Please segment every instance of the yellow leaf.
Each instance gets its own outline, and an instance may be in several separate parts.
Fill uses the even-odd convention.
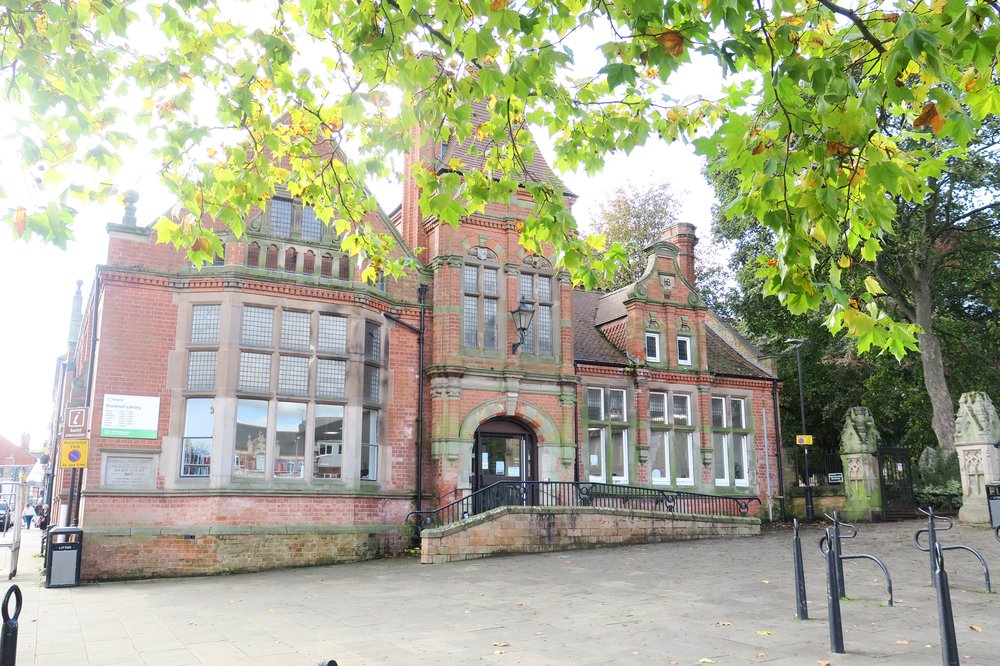
[[[510,646],[510,643],[505,641],[497,641],[493,643],[493,646],[498,647],[505,647]]]
[[[18,236],[23,236],[26,228],[26,209],[23,207],[19,207],[15,213],[13,223],[14,229]]]
[[[843,255],[838,259],[837,264],[840,268],[845,269],[850,267],[852,262],[851,263],[851,258],[846,255]]]
[[[869,276],[864,279],[864,283],[867,291],[871,294],[876,295],[884,294],[886,293],[876,279],[872,276]]]
[[[508,0],[494,0],[491,2],[490,9],[493,11],[498,11],[506,9],[508,5]]]
[[[897,645],[908,645],[909,643],[909,641],[905,640],[898,640],[894,643]]]
[[[756,656],[759,657],[766,657],[767,655],[767,653],[762,651],[760,652],[758,652]]]
[[[981,627],[974,625],[970,625],[969,628],[973,631],[979,633],[983,632],[983,630]]]
[[[703,659],[699,659],[698,663],[701,664],[712,664],[716,663],[714,660],[706,658],[701,658]]]
[[[763,636],[769,636],[774,635],[774,632],[768,631],[756,631],[754,632],[756,635]]]
[[[771,581],[769,580],[762,580],[761,583],[764,584],[770,584]]]
[[[947,0],[933,0],[931,9],[933,14],[939,14],[943,12],[947,4]]]

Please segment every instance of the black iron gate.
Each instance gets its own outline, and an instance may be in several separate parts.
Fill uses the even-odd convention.
[[[916,500],[913,488],[913,482],[909,450],[905,448],[895,448],[885,447],[877,450],[881,494],[884,520],[901,520],[916,517]]]

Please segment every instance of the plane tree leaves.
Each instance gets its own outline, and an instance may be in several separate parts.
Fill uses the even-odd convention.
[[[828,0],[757,3],[747,0],[636,0],[610,3],[581,0],[291,0],[248,4],[227,0],[72,2],[4,0],[0,6],[0,79],[26,166],[41,172],[39,192],[4,191],[1,214],[18,237],[38,236],[62,245],[70,235],[75,202],[110,197],[123,150],[140,138],[162,165],[162,177],[191,217],[159,225],[159,239],[189,248],[194,262],[206,261],[217,242],[202,221],[216,219],[239,235],[246,214],[283,187],[315,206],[320,219],[346,232],[344,243],[373,267],[365,276],[404,269],[391,240],[370,233],[363,222],[376,205],[363,183],[386,175],[418,139],[423,146],[475,138],[484,158],[457,170],[417,170],[423,212],[453,225],[525,185],[535,200],[520,235],[528,250],[547,244],[579,285],[591,286],[606,277],[613,263],[577,232],[561,192],[532,172],[529,127],[552,134],[558,168],[599,172],[610,150],[629,151],[654,137],[693,142],[699,152],[735,174],[738,196],[730,213],[755,217],[777,234],[776,254],[759,267],[767,289],[796,312],[827,308],[831,324],[896,355],[914,347],[916,326],[895,321],[870,302],[864,311],[846,306],[840,271],[865,271],[892,238],[896,205],[926,198],[928,174],[939,167],[940,151],[905,149],[893,127],[929,142],[947,142],[959,159],[983,119],[1000,110],[996,65],[1000,32],[994,0],[903,1],[863,5]],[[704,99],[674,99],[667,85],[694,53],[712,59],[737,82]],[[594,29],[587,59],[573,52],[575,34]],[[493,116],[473,123],[471,108],[486,103]]]

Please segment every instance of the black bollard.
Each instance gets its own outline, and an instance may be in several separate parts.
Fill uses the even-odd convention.
[[[318,662],[318,666],[338,666],[338,664],[335,659],[334,661],[333,659],[328,660],[324,659]]]
[[[793,536],[792,540],[793,552],[793,562],[795,579],[796,597],[796,613],[799,620],[808,620],[808,614],[806,590],[800,537],[798,532],[799,528],[797,519],[793,519]]]
[[[937,597],[942,654],[942,666],[959,666],[960,662],[958,651],[948,579],[944,564],[942,547],[938,544],[934,549],[935,561],[935,586],[937,590]]]
[[[845,654],[842,620],[841,616],[839,587],[837,577],[837,565],[835,552],[832,546],[826,552],[828,605],[828,619],[830,634],[831,653],[840,654]],[[833,536],[831,528],[826,528],[827,542],[832,544]]]
[[[1,609],[3,624],[0,634],[0,666],[15,666],[16,660],[18,629],[18,618],[22,605],[22,593],[16,584],[9,587],[3,600]],[[9,611],[9,602],[13,594],[15,602],[13,616]]]
[[[931,585],[936,587],[937,581],[937,577],[935,573],[936,567],[937,538],[936,533],[936,526],[934,520],[934,516],[933,507],[928,506],[928,549],[930,562],[931,580]]]
[[[843,557],[839,516],[835,510],[833,518],[834,524],[834,540],[831,546],[835,553],[836,570],[838,582],[838,590],[840,598],[846,598],[846,590],[845,577],[843,567]]]

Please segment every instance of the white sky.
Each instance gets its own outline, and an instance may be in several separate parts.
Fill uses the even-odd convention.
[[[72,301],[78,279],[83,281],[82,292],[86,305],[97,265],[106,262],[107,224],[121,222],[123,207],[118,200],[105,205],[82,207],[73,229],[76,238],[65,251],[34,241],[28,243],[15,239],[8,225],[0,226],[0,278],[4,323],[0,327],[0,435],[18,443],[23,432],[31,433],[32,450],[40,450],[47,439],[53,401],[52,390],[57,358],[66,351]],[[679,196],[685,220],[696,224],[703,247],[708,242],[713,192],[701,176],[702,162],[688,146],[654,140],[630,155],[616,154],[609,157],[602,175],[591,177],[578,173],[560,174],[579,199],[574,210],[581,226],[586,228],[597,205],[619,186],[668,181]],[[136,189],[142,195],[137,204],[139,225],[147,226],[174,203],[156,179],[156,165],[137,158],[123,169],[118,184],[121,191]],[[721,79],[711,65],[692,65],[678,74],[673,92],[677,98],[701,94],[712,96],[720,89]],[[26,177],[11,150],[5,150],[0,136],[0,174],[9,199],[28,189],[17,186]],[[392,210],[401,198],[398,188],[374,186],[383,209]],[[542,135],[537,136],[544,152],[551,154]]]

